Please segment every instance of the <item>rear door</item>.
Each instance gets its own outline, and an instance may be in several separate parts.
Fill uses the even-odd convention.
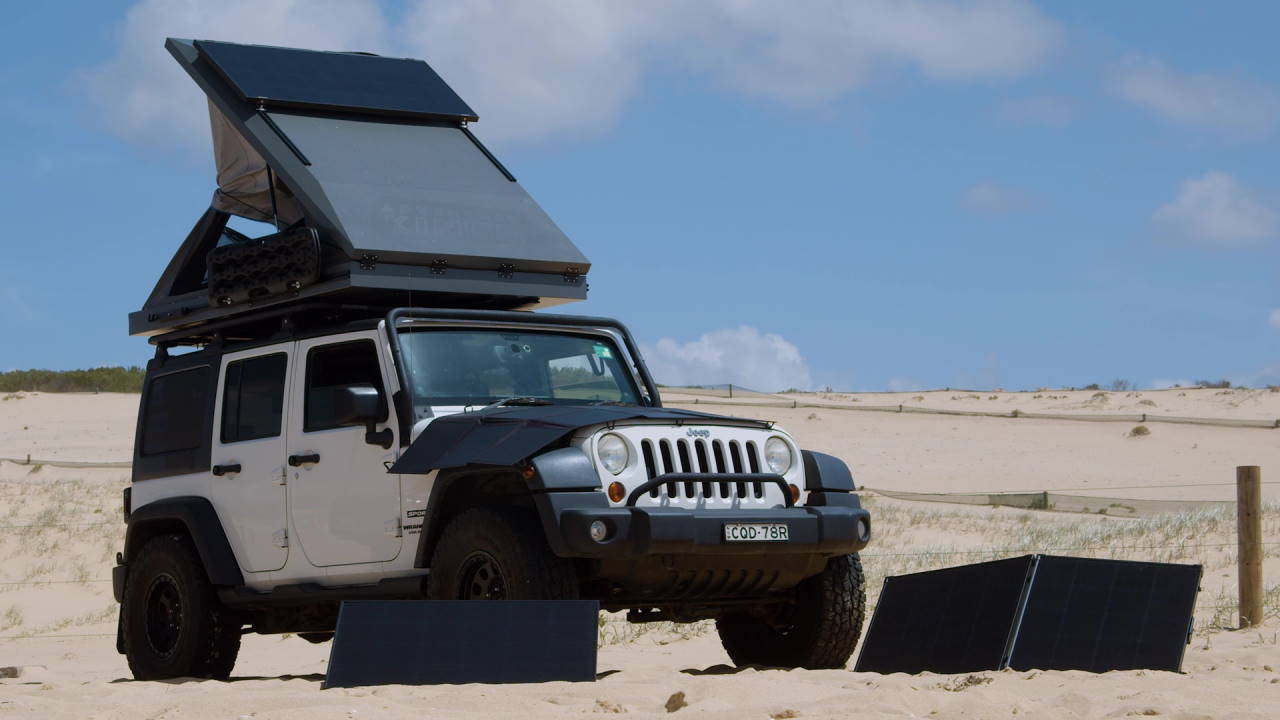
[[[342,425],[333,418],[331,406],[325,402],[325,390],[348,385],[373,385],[382,396],[382,419],[375,428],[397,431],[387,399],[383,353],[374,331],[343,334],[298,342],[291,394],[288,448],[291,521],[308,562],[319,567],[394,560],[401,548],[399,476],[387,473],[387,466],[396,459],[396,443],[387,448],[367,442],[365,425]]]
[[[212,456],[211,494],[222,523],[242,569],[248,572],[272,571],[284,567],[288,554],[285,473],[286,425],[287,415],[284,402],[288,391],[293,342],[274,346],[224,355],[221,370]]]

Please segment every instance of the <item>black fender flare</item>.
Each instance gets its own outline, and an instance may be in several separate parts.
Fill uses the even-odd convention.
[[[601,490],[602,485],[591,460],[580,448],[566,447],[546,452],[532,458],[530,464],[534,472],[530,475],[517,467],[477,466],[440,471],[431,489],[415,555],[414,567],[429,568],[430,559],[443,528],[449,520],[450,509],[444,507],[444,501],[452,486],[479,476],[491,476],[497,473],[508,473],[521,477],[541,520],[545,535],[553,550],[559,555],[563,549],[559,529],[559,513],[568,500],[574,507],[607,507],[607,500]]]
[[[156,536],[171,532],[185,532],[191,539],[211,584],[219,586],[241,586],[245,581],[217,513],[212,504],[206,498],[194,496],[179,496],[159,500],[134,509],[130,516],[126,533],[121,565],[126,566],[146,542]],[[123,600],[124,583],[122,579],[112,587],[118,602]]]
[[[810,450],[802,450],[806,490],[813,492],[843,492],[852,493],[856,488],[850,469],[844,461],[834,456]]]

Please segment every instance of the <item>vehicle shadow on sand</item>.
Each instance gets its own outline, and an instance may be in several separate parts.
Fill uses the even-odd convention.
[[[234,676],[224,681],[207,678],[185,677],[160,680],[137,680],[133,678],[118,678],[110,681],[111,684],[153,683],[174,684],[178,685],[195,682],[224,682],[233,683],[247,681],[276,680],[284,681],[293,680],[301,680],[322,683],[326,675],[319,673],[301,675],[287,674],[275,676]]]
[[[693,668],[687,668],[680,671],[681,673],[696,676],[732,675],[751,670],[757,671],[776,670],[785,669],[768,666],[752,664],[739,666],[735,666],[724,664],[716,664],[703,669]]]

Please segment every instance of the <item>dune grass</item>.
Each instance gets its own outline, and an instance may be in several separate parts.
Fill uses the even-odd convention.
[[[1196,631],[1203,633],[1236,627],[1235,511],[1228,507],[1166,514],[1136,519],[1023,510],[910,502],[867,495],[862,498],[874,517],[875,538],[863,555],[870,609],[874,609],[884,577],[980,561],[1037,553],[1203,565],[1205,573],[1196,613]],[[47,585],[0,584],[0,593],[14,600],[0,605],[0,632],[52,632],[108,622],[114,617],[116,605],[110,599],[109,571],[123,538],[119,512],[120,492],[128,481],[121,473],[65,478],[30,473],[0,481],[0,583],[51,582]],[[643,642],[663,644],[708,634],[714,630],[712,622],[629,624],[622,613],[602,613],[597,632],[601,646]],[[50,617],[41,612],[40,597],[61,591],[85,594],[75,613]],[[1264,508],[1264,538],[1280,538],[1280,505],[1270,504]],[[1268,617],[1280,616],[1280,584],[1270,584],[1265,603]],[[1264,547],[1266,559],[1280,558],[1280,543]]]

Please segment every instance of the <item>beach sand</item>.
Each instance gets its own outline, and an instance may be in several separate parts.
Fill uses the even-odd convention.
[[[630,626],[611,616],[603,629],[597,683],[319,689],[330,645],[313,645],[295,637],[247,635],[232,681],[134,682],[114,645],[116,609],[107,579],[123,535],[118,508],[129,470],[0,464],[0,666],[26,667],[19,678],[0,679],[0,717],[79,718],[557,718],[599,713],[665,717],[672,694],[685,694],[677,715],[713,718],[934,717],[1104,718],[1138,716],[1185,718],[1268,718],[1280,715],[1280,585],[1280,545],[1266,547],[1270,618],[1262,628],[1229,632],[1234,622],[1234,510],[1210,510],[1140,519],[901,501],[868,494],[878,533],[864,555],[873,602],[883,575],[1061,547],[1061,554],[1204,563],[1206,572],[1183,672],[992,672],[953,676],[732,668],[709,624]],[[778,420],[805,446],[844,457],[861,485],[885,490],[961,492],[1068,490],[1110,498],[1233,499],[1235,465],[1262,464],[1265,479],[1280,480],[1280,430],[1149,423],[1150,436],[1129,437],[1133,423],[868,412],[839,409],[839,405],[907,403],[922,407],[1091,414],[1165,411],[1179,416],[1256,419],[1280,417],[1280,392],[1176,389],[1094,400],[1095,392],[961,393],[787,395],[800,403],[830,403],[834,408],[717,406],[700,397],[695,409]],[[130,457],[137,395],[21,393],[0,401],[0,457],[64,461],[124,461]],[[1280,516],[1273,504],[1265,517],[1266,541],[1275,543]],[[668,401],[690,402],[694,396],[668,391]],[[1268,484],[1265,496],[1275,503],[1277,484]]]

